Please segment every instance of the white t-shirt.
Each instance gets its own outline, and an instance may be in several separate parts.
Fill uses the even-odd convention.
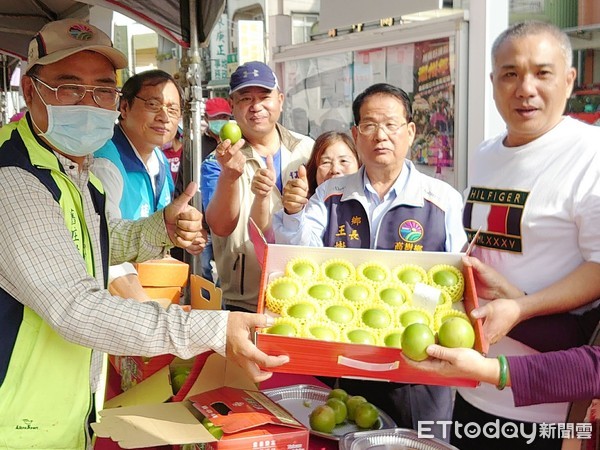
[[[480,146],[473,161],[470,184],[465,193],[464,225],[470,238],[481,225],[482,231],[473,255],[492,266],[525,292],[535,292],[552,284],[570,273],[585,261],[600,263],[600,168],[600,127],[594,127],[565,116],[558,125],[541,137],[523,146],[508,148],[502,144],[505,134],[485,142]],[[486,412],[511,419],[533,422],[564,422],[566,415],[566,403],[559,407],[515,407],[510,390],[498,391],[493,387],[459,390],[460,394],[473,405]],[[518,354],[523,348],[507,338],[500,352],[492,345],[491,354]]]

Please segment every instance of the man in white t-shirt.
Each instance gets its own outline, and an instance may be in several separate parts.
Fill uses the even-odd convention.
[[[507,126],[504,134],[483,143],[475,153],[462,221],[470,239],[482,227],[473,254],[513,283],[510,292],[498,288],[491,279],[478,278],[478,294],[484,299],[493,300],[476,310],[474,316],[484,318],[484,332],[493,344],[489,355],[526,353],[561,349],[585,344],[589,338],[582,311],[593,307],[596,299],[600,298],[600,235],[597,231],[600,220],[600,129],[562,115],[577,73],[572,66],[572,52],[568,36],[553,25],[535,22],[512,25],[497,38],[492,48],[492,80],[495,103]],[[462,450],[521,448],[559,449],[561,436],[558,429],[544,437],[540,423],[562,423],[566,421],[567,403],[515,408],[510,390],[483,386],[476,389],[459,389],[455,405],[452,443]],[[464,427],[457,430],[457,424],[477,423],[481,428],[497,420],[525,426],[526,433],[509,431],[491,439],[482,432],[467,438]],[[534,436],[530,446],[525,443]]]

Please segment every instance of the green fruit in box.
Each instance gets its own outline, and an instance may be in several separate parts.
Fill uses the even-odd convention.
[[[433,281],[437,284],[441,286],[449,287],[454,286],[458,284],[459,280],[456,274],[449,270],[439,270],[433,274]]]
[[[182,375],[188,376],[191,370],[191,367],[187,366],[175,366],[170,369],[171,376],[173,377],[181,374]]]
[[[290,306],[287,310],[287,314],[298,319],[307,319],[312,317],[317,313],[316,308],[312,304],[308,303],[298,303]]]
[[[335,412],[329,405],[324,404],[319,406],[318,406],[310,413],[309,418],[309,422],[311,429],[324,433],[331,433],[334,428],[336,424],[335,417]]]
[[[309,278],[313,276],[314,275],[313,271],[313,267],[309,264],[305,262],[299,262],[295,264],[294,264],[292,268],[293,272],[300,277],[305,278]]]
[[[348,338],[352,343],[374,345],[376,341],[374,335],[369,332],[365,330],[358,329],[352,330],[347,333]]]
[[[326,276],[331,279],[337,281],[342,281],[346,279],[350,276],[350,271],[345,265],[333,263],[326,267],[325,272]]]
[[[326,315],[330,320],[339,324],[346,324],[352,321],[354,317],[354,313],[353,310],[343,305],[331,305],[326,310]]]
[[[473,348],[475,341],[475,334],[472,325],[467,321],[459,317],[450,317],[443,321],[438,332],[438,336],[439,344],[445,347],[456,348]]]
[[[369,290],[365,286],[357,285],[351,285],[344,288],[343,294],[345,298],[351,301],[356,302],[363,302],[369,300]]]
[[[394,288],[386,288],[381,291],[379,295],[381,300],[385,303],[391,306],[399,306],[403,304],[406,300],[404,296],[403,292],[398,289]]]
[[[398,273],[398,279],[403,282],[409,284],[414,284],[423,281],[422,276],[420,272],[412,268],[408,268]]]
[[[327,327],[315,325],[315,326],[310,327],[309,331],[312,336],[313,337],[320,340],[331,341],[335,340],[336,336],[335,332]]]
[[[416,361],[422,361],[428,358],[426,351],[427,347],[435,343],[435,338],[433,333],[427,325],[420,323],[413,323],[405,329],[402,335],[401,345],[403,353],[409,358]]]
[[[287,336],[296,336],[296,331],[294,327],[290,324],[286,323],[280,323],[274,325],[267,329],[267,334],[273,334]]]
[[[356,408],[354,412],[354,420],[357,426],[364,429],[370,429],[378,422],[379,418],[379,412],[377,408],[372,404],[368,402],[361,402]]]
[[[362,319],[364,323],[368,326],[372,328],[379,329],[388,327],[391,323],[391,318],[389,314],[384,310],[376,308],[371,308],[364,311],[362,315]]]
[[[221,439],[224,434],[222,427],[214,426],[210,428],[208,428],[209,433],[210,433],[217,439]]]
[[[332,286],[325,284],[315,284],[308,289],[308,294],[312,297],[319,300],[329,300],[335,297],[335,290]]]
[[[379,282],[385,280],[386,276],[386,272],[379,267],[375,266],[368,266],[362,272],[365,277],[366,278],[370,280],[375,282]]]
[[[177,394],[185,382],[187,378],[188,374],[181,373],[172,377],[172,388],[174,393]]]
[[[424,313],[420,311],[413,310],[409,310],[401,314],[400,321],[403,326],[406,327],[414,323],[419,323],[429,325],[429,320],[428,316]]]
[[[400,332],[393,332],[385,336],[384,341],[385,346],[389,347],[400,348],[401,348],[401,343],[402,333]]]
[[[270,291],[272,296],[277,299],[284,300],[288,299],[292,299],[298,294],[297,287],[295,284],[283,281],[278,283],[277,283],[272,287]]]
[[[347,416],[348,420],[354,421],[355,417],[355,412],[358,406],[363,403],[367,402],[366,398],[362,396],[358,395],[356,396],[352,396],[348,398],[346,402],[347,410]]]
[[[346,402],[349,397],[348,393],[343,389],[339,388],[335,388],[330,391],[327,398],[329,399],[334,398],[340,399],[344,402]]]
[[[345,402],[337,398],[330,398],[326,401],[326,405],[330,406],[333,410],[335,415],[335,421],[337,425],[345,421],[347,417],[347,408]]]

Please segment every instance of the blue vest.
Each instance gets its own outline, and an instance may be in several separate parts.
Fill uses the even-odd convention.
[[[156,195],[152,187],[152,181],[143,163],[139,158],[119,125],[117,125],[112,139],[94,153],[94,158],[105,158],[111,161],[120,171],[123,181],[123,190],[121,200],[119,205],[121,213],[123,219],[133,220],[148,216],[163,208],[171,202],[174,190],[174,184],[170,172],[170,167],[167,159],[160,149],[155,147],[154,151],[160,162],[159,172],[155,179]]]
[[[89,376],[91,349],[66,341],[34,312],[0,288],[0,445],[9,448],[79,449],[85,448],[87,437],[87,416],[91,408],[91,397]],[[82,214],[75,211],[82,211],[81,196],[78,189],[66,175],[62,166],[53,153],[31,131],[31,125],[28,114],[18,125],[4,130],[8,139],[0,146],[0,167],[17,167],[31,173],[46,187],[63,211],[66,226],[80,238],[80,243],[90,239]],[[99,180],[90,173],[88,188],[100,221],[100,245],[105,287],[107,282],[109,245],[108,227],[105,214],[105,197]],[[94,276],[93,258],[90,251],[84,251],[88,244],[80,246],[74,241],[86,262],[89,275]]]
[[[373,245],[370,241],[370,228],[368,216],[362,204],[357,199],[351,199],[341,202],[342,193],[335,195],[330,195],[325,201],[329,215],[329,224],[323,237],[323,243],[325,247],[358,248],[392,250],[427,251],[445,251],[446,239],[445,212],[431,202],[425,202],[424,207],[417,207],[410,205],[397,205],[389,210],[381,221],[377,241]]]

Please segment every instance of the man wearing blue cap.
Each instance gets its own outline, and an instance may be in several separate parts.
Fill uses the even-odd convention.
[[[233,115],[242,131],[243,138],[234,145],[227,139],[216,148],[217,160],[221,167],[214,194],[206,210],[206,218],[212,233],[215,260],[223,294],[226,309],[256,311],[261,271],[246,228],[254,195],[251,191],[251,183],[256,171],[269,168],[275,172],[277,189],[272,191],[270,205],[271,213],[281,209],[281,189],[288,180],[297,176],[298,167],[308,161],[314,143],[312,139],[289,130],[278,124],[283,105],[284,95],[279,89],[277,77],[270,67],[262,62],[252,61],[239,66],[230,78],[230,97]]]

